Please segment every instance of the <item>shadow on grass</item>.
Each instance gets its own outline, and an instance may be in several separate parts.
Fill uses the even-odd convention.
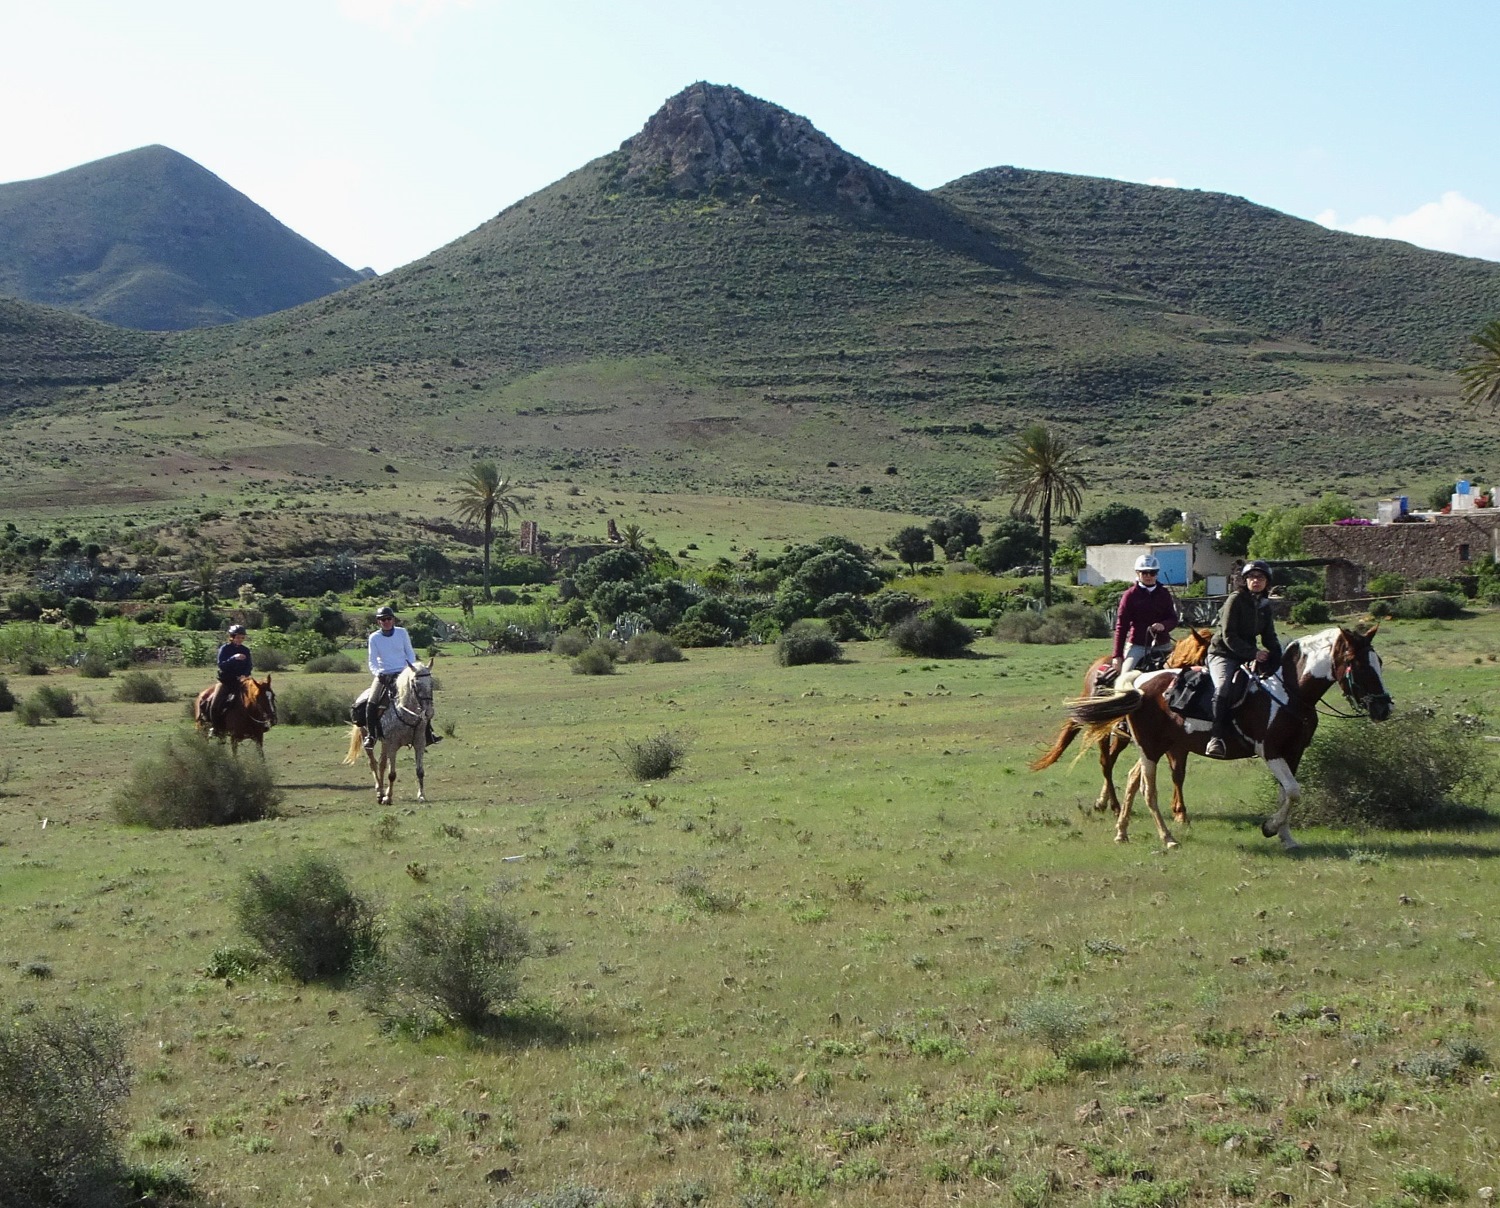
[[[466,1047],[488,1052],[533,1047],[559,1048],[609,1038],[613,1033],[586,1017],[572,1016],[550,1003],[526,1000],[491,1015],[478,1027],[465,1026],[456,1022],[439,1021],[430,1015],[419,1013],[387,1017],[385,1030],[422,1042],[434,1042],[440,1045],[456,1042]]]

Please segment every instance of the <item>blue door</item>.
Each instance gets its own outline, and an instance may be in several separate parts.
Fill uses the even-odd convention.
[[[1154,551],[1160,565],[1159,581],[1172,586],[1182,586],[1190,583],[1189,549],[1185,547],[1158,549]]]

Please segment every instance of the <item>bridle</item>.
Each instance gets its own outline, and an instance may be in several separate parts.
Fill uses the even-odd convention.
[[[1327,715],[1343,719],[1356,719],[1370,715],[1372,706],[1385,705],[1384,715],[1389,716],[1393,700],[1389,692],[1363,692],[1355,679],[1356,659],[1350,658],[1341,668],[1336,665],[1334,669],[1335,681],[1353,712],[1344,713],[1320,700],[1319,705]]]
[[[414,671],[411,692],[420,708],[415,710],[401,703],[399,694],[393,698],[391,706],[400,721],[414,730],[428,719],[433,698],[432,677],[430,668],[424,668],[419,671]]]

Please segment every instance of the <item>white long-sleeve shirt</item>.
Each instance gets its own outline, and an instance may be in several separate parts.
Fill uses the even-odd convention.
[[[370,634],[368,641],[368,666],[372,675],[401,672],[409,664],[415,664],[417,660],[408,633],[403,627],[394,626],[389,634],[379,630]]]

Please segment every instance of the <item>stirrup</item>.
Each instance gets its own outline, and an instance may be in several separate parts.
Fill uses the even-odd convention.
[[[1225,758],[1227,754],[1227,745],[1222,737],[1213,736],[1206,745],[1205,755],[1212,758]]]

